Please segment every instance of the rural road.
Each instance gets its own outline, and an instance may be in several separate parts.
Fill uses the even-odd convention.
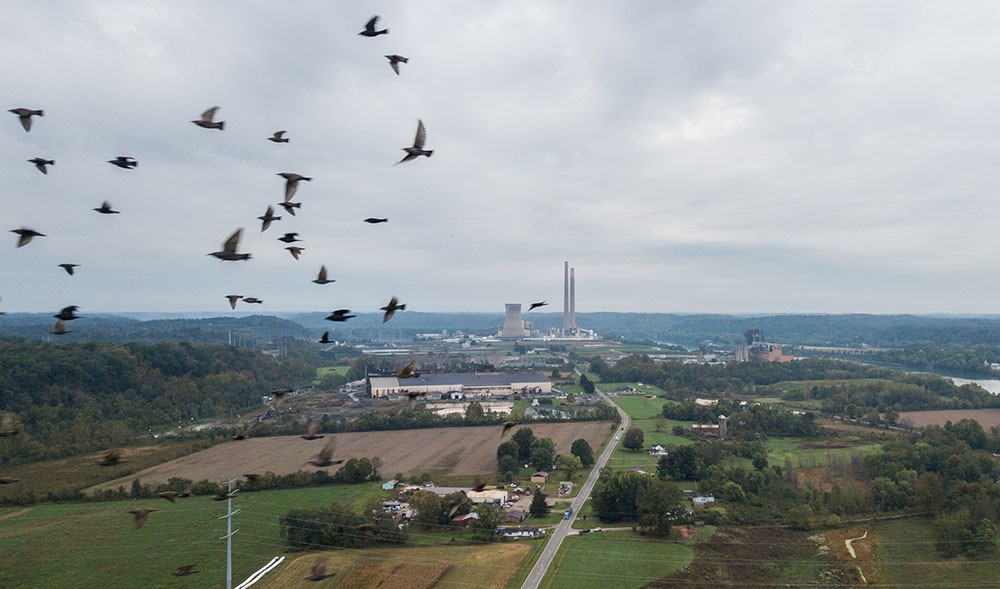
[[[605,466],[618,443],[622,434],[629,424],[629,417],[623,410],[612,402],[609,397],[595,387],[595,392],[606,402],[616,408],[621,419],[619,427],[596,462],[585,483],[581,486],[577,496],[572,503],[572,513],[569,519],[561,520],[549,538],[548,542],[529,574],[522,585],[522,589],[537,589],[546,573],[566,536],[570,533],[573,524],[593,488],[602,470]]]

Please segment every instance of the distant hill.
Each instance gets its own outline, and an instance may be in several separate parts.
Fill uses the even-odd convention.
[[[598,312],[577,314],[577,325],[597,331],[601,337],[666,342],[695,347],[707,340],[725,346],[742,343],[744,331],[751,328],[762,329],[766,340],[784,343],[810,345],[894,347],[1000,345],[1000,317],[962,317],[903,315],[738,315]],[[324,320],[326,313],[302,313],[232,317],[186,317],[143,319],[151,315],[83,315],[82,319],[66,324],[73,332],[58,341],[187,341],[193,343],[227,343],[232,336],[273,342],[285,338],[311,340],[327,329],[332,339],[352,341],[378,339],[411,339],[417,334],[461,331],[468,334],[483,336],[496,334],[505,319],[501,313],[428,313],[406,311],[398,313],[389,323],[382,324],[382,313],[361,313],[347,322],[335,323]],[[16,336],[31,339],[50,339],[54,318],[45,314],[11,314],[0,318],[0,336]],[[562,326],[562,314],[532,312],[521,315],[535,328],[544,330]]]

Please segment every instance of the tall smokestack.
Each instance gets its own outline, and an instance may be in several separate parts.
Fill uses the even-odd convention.
[[[563,311],[564,315],[563,320],[563,329],[568,330],[571,324],[570,315],[570,307],[569,300],[570,302],[569,287],[569,270],[568,261],[564,261],[564,302]]]
[[[570,305],[569,309],[570,321],[570,328],[575,330],[576,326],[575,317],[575,268],[570,268],[570,280],[569,293]]]

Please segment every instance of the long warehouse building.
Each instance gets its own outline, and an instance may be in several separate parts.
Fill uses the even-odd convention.
[[[439,373],[423,374],[415,378],[399,379],[394,376],[369,376],[368,384],[371,397],[381,397],[409,392],[435,394],[461,393],[466,397],[484,397],[488,396],[533,393],[552,393],[552,383],[542,371],[528,371],[530,372],[448,373]]]

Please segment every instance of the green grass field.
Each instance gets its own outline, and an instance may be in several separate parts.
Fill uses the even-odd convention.
[[[137,587],[217,587],[225,585],[225,542],[219,540],[225,533],[226,503],[213,501],[210,497],[192,497],[173,504],[161,499],[87,503],[41,504],[21,510],[10,508],[0,511],[0,554],[4,555],[0,575],[0,586],[5,588],[70,587],[132,588]],[[369,498],[387,495],[377,483],[237,494],[232,504],[241,510],[233,519],[233,529],[239,529],[233,540],[234,581],[241,581],[272,558],[287,552],[280,534],[279,516],[296,507],[313,508],[328,507],[333,500],[358,512]],[[132,516],[126,511],[137,507],[154,507],[162,511],[152,513],[142,529],[134,529]],[[188,577],[173,577],[171,571],[186,564],[196,564],[200,574]],[[421,536],[414,535],[414,544],[420,544]]]
[[[346,374],[350,368],[350,366],[330,366],[326,367],[321,367],[316,369],[316,374],[312,384],[318,385],[325,375],[332,372],[346,377]]]
[[[868,443],[855,436],[845,436],[834,440],[799,438],[771,438],[763,443],[768,453],[768,460],[771,465],[784,466],[786,458],[790,458],[794,467],[803,467],[807,468],[830,465],[832,461],[849,462],[852,455],[869,453],[880,448],[882,444]]]
[[[875,539],[877,578],[868,582],[879,582],[882,586],[913,587],[978,587],[993,586],[1000,577],[1000,562],[996,554],[982,559],[969,559],[962,557],[947,559],[941,557],[935,550],[930,518],[918,518],[878,523],[869,528]]]
[[[599,587],[603,589],[626,589],[639,588],[652,581],[671,574],[692,562],[694,553],[691,547],[671,540],[662,541],[645,538],[630,532],[605,532],[568,537],[553,562],[552,566],[540,586],[544,589],[569,589],[583,587]]]
[[[644,450],[632,451],[624,448],[619,444],[609,460],[609,467],[618,470],[640,468],[649,472],[654,472],[659,458],[648,454],[646,449],[655,444],[669,444],[678,445],[691,444],[692,440],[674,435],[671,430],[676,426],[690,427],[691,422],[667,419],[663,422],[660,433],[656,431],[656,422],[651,418],[659,415],[666,400],[661,398],[650,399],[640,396],[618,396],[612,398],[613,402],[621,407],[629,416],[631,420],[630,427],[638,427],[644,431]]]

